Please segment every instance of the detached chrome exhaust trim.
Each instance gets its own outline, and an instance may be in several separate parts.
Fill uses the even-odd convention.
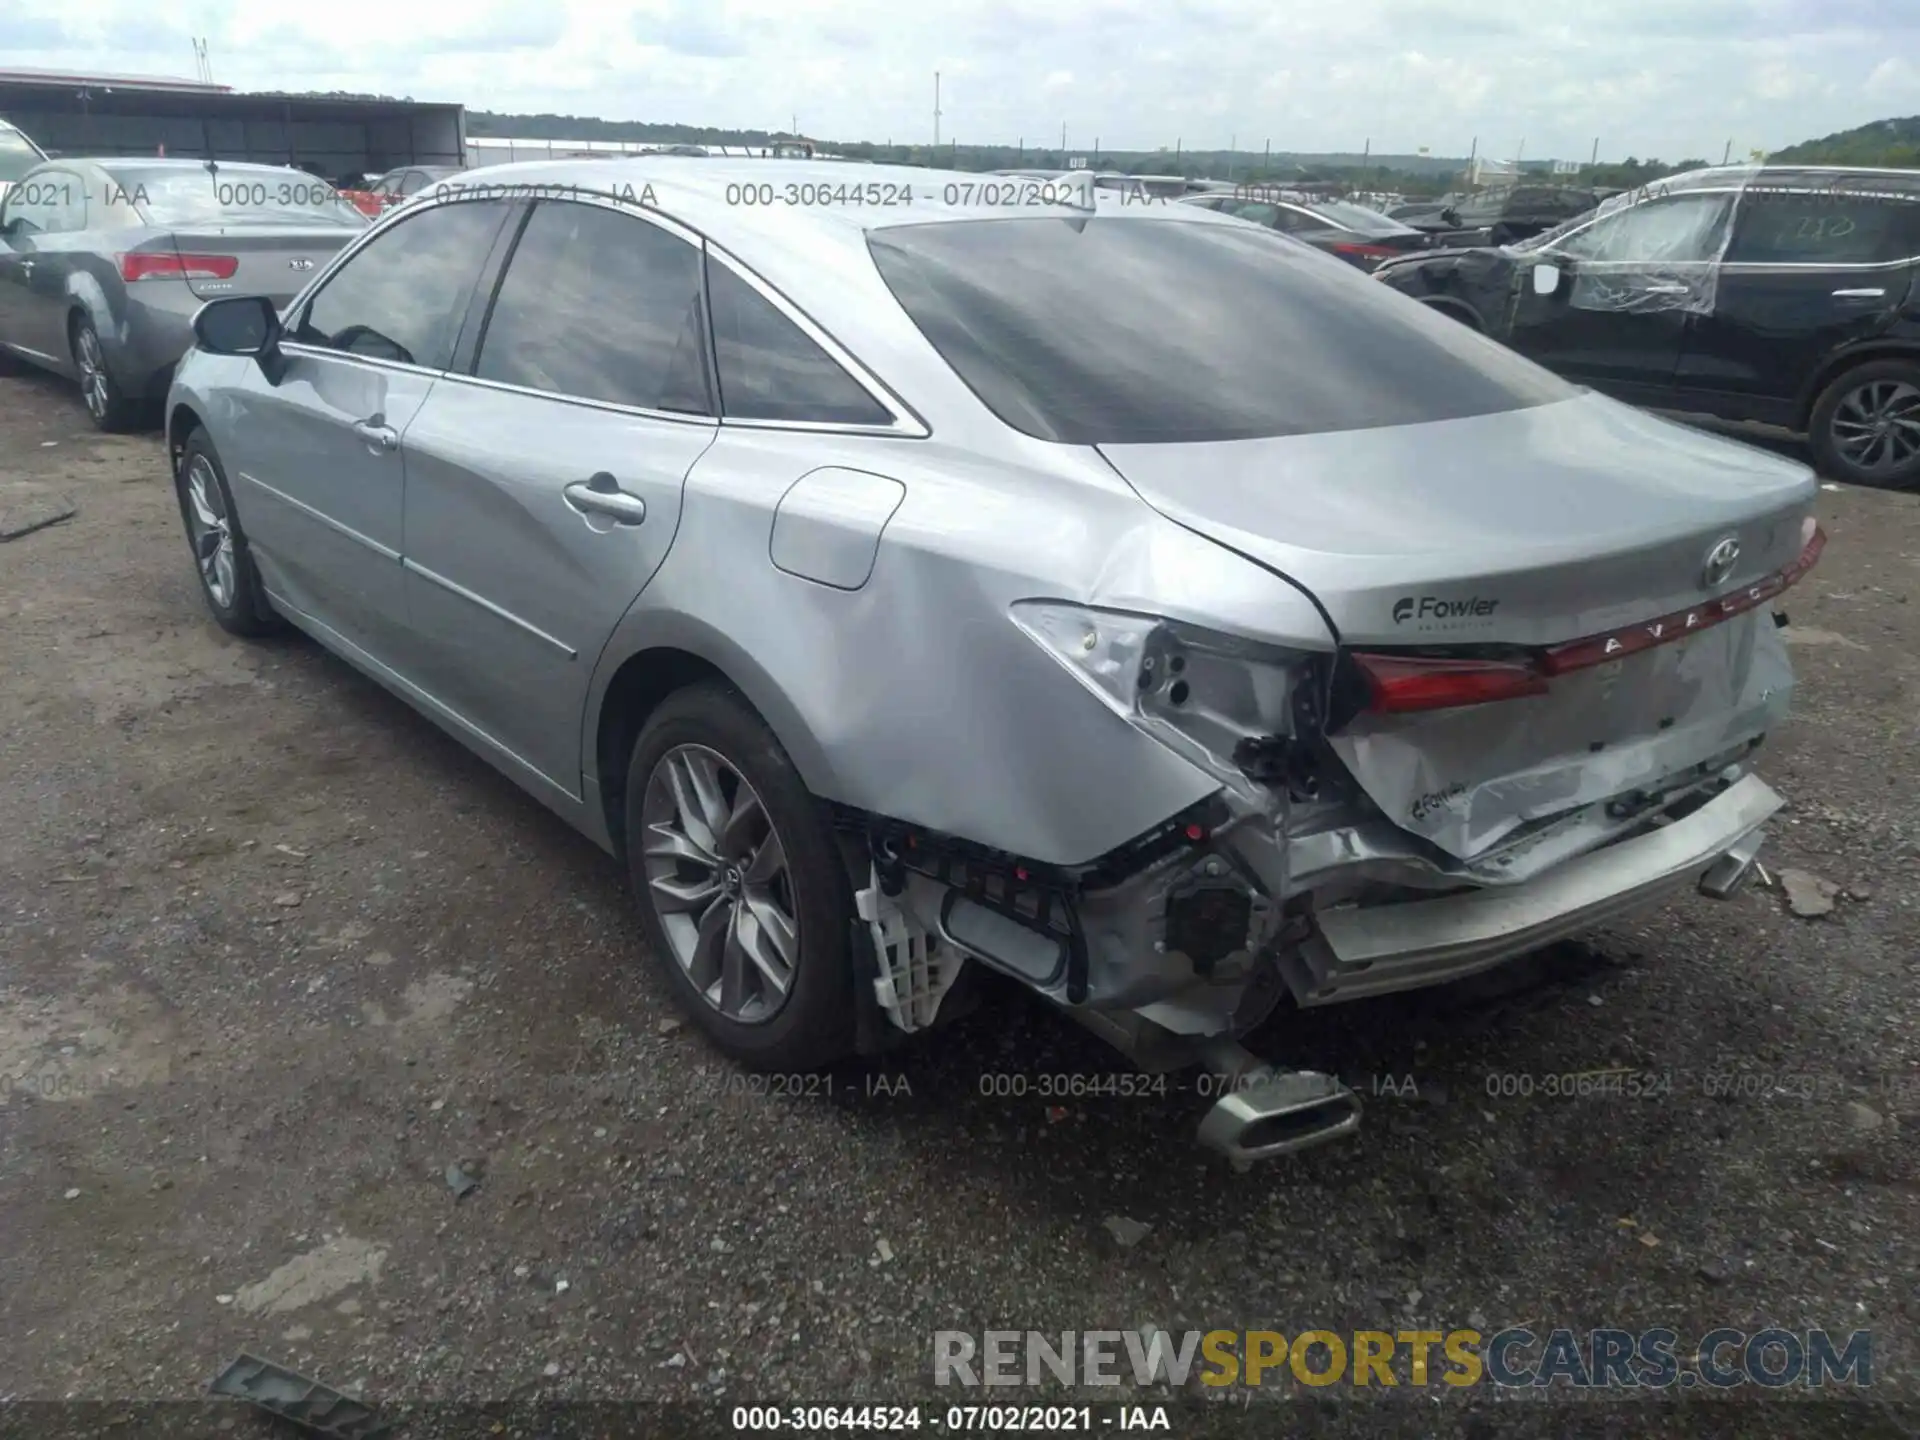
[[[1717,900],[1729,899],[1744,887],[1756,869],[1758,854],[1764,843],[1764,830],[1755,830],[1726,853],[1701,876],[1698,888],[1702,894]]]
[[[1221,1098],[1204,1116],[1197,1135],[1201,1145],[1223,1154],[1238,1167],[1302,1150],[1354,1134],[1361,1124],[1360,1098],[1335,1078],[1313,1071],[1281,1072],[1250,1083]]]

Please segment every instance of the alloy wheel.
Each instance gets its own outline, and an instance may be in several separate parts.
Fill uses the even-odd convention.
[[[1920,455],[1920,386],[1896,379],[1875,379],[1858,386],[1841,400],[1830,423],[1835,451],[1862,472],[1871,475],[1890,474],[1913,464]]]
[[[107,416],[109,405],[109,382],[97,335],[90,325],[82,325],[78,337],[78,362],[82,392],[87,409],[96,420],[102,420]]]
[[[189,515],[188,520],[191,541],[204,583],[214,602],[223,610],[231,605],[235,591],[235,571],[232,535],[221,488],[210,461],[203,455],[195,454],[189,460],[185,476]]]
[[[702,997],[725,1018],[743,1024],[763,1024],[777,1015],[791,993],[799,957],[799,930],[785,849],[763,802],[748,780],[718,752],[690,743],[667,751],[652,768],[642,803],[643,853],[648,892],[676,962]]]

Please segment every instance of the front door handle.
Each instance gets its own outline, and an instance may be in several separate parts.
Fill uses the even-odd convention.
[[[24,258],[19,262],[21,268],[26,274],[30,276],[36,263],[35,259],[29,258]]]
[[[641,497],[622,490],[613,476],[605,471],[597,473],[584,482],[571,482],[564,487],[563,495],[567,503],[578,512],[608,516],[620,524],[637,525],[645,521],[646,505]]]
[[[1886,294],[1885,288],[1858,288],[1856,289],[1840,289],[1832,292],[1833,298],[1844,299],[1883,299]]]
[[[1683,295],[1689,293],[1690,287],[1684,284],[1676,283],[1660,283],[1643,286],[1642,293],[1653,295]]]
[[[385,422],[383,415],[377,414],[367,419],[354,422],[352,429],[369,445],[385,451],[392,451],[398,448],[399,434]]]

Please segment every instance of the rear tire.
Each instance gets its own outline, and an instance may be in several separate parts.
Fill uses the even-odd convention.
[[[93,322],[81,315],[72,323],[70,337],[73,361],[78,372],[83,402],[96,429],[106,433],[123,432],[137,427],[146,407],[125,395],[106,364],[103,349]]]
[[[271,608],[245,538],[222,467],[205,428],[195,426],[183,446],[175,480],[177,497],[202,593],[215,620],[230,633],[246,638],[262,638],[284,629],[284,622]]]
[[[1901,358],[1867,362],[1843,373],[1828,386],[1814,406],[1809,425],[1809,440],[1820,470],[1826,477],[1852,484],[1908,489],[1920,482],[1920,362]]]
[[[709,681],[675,692],[650,715],[635,743],[625,785],[627,859],[644,935],[678,1000],[718,1048],[743,1066],[762,1071],[811,1071],[845,1059],[854,1051],[856,1021],[851,940],[852,890],[825,807],[811,794],[765,722],[729,686]]]

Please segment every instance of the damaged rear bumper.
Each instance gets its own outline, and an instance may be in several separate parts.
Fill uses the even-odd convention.
[[[1748,775],[1683,818],[1570,861],[1516,888],[1482,889],[1441,898],[1388,905],[1338,907],[1318,913],[1313,936],[1281,960],[1291,990],[1301,1005],[1321,1005],[1439,983],[1487,969],[1692,884],[1704,884],[1709,893],[1727,895],[1752,863],[1764,824],[1784,805],[1781,796],[1757,776]]]

